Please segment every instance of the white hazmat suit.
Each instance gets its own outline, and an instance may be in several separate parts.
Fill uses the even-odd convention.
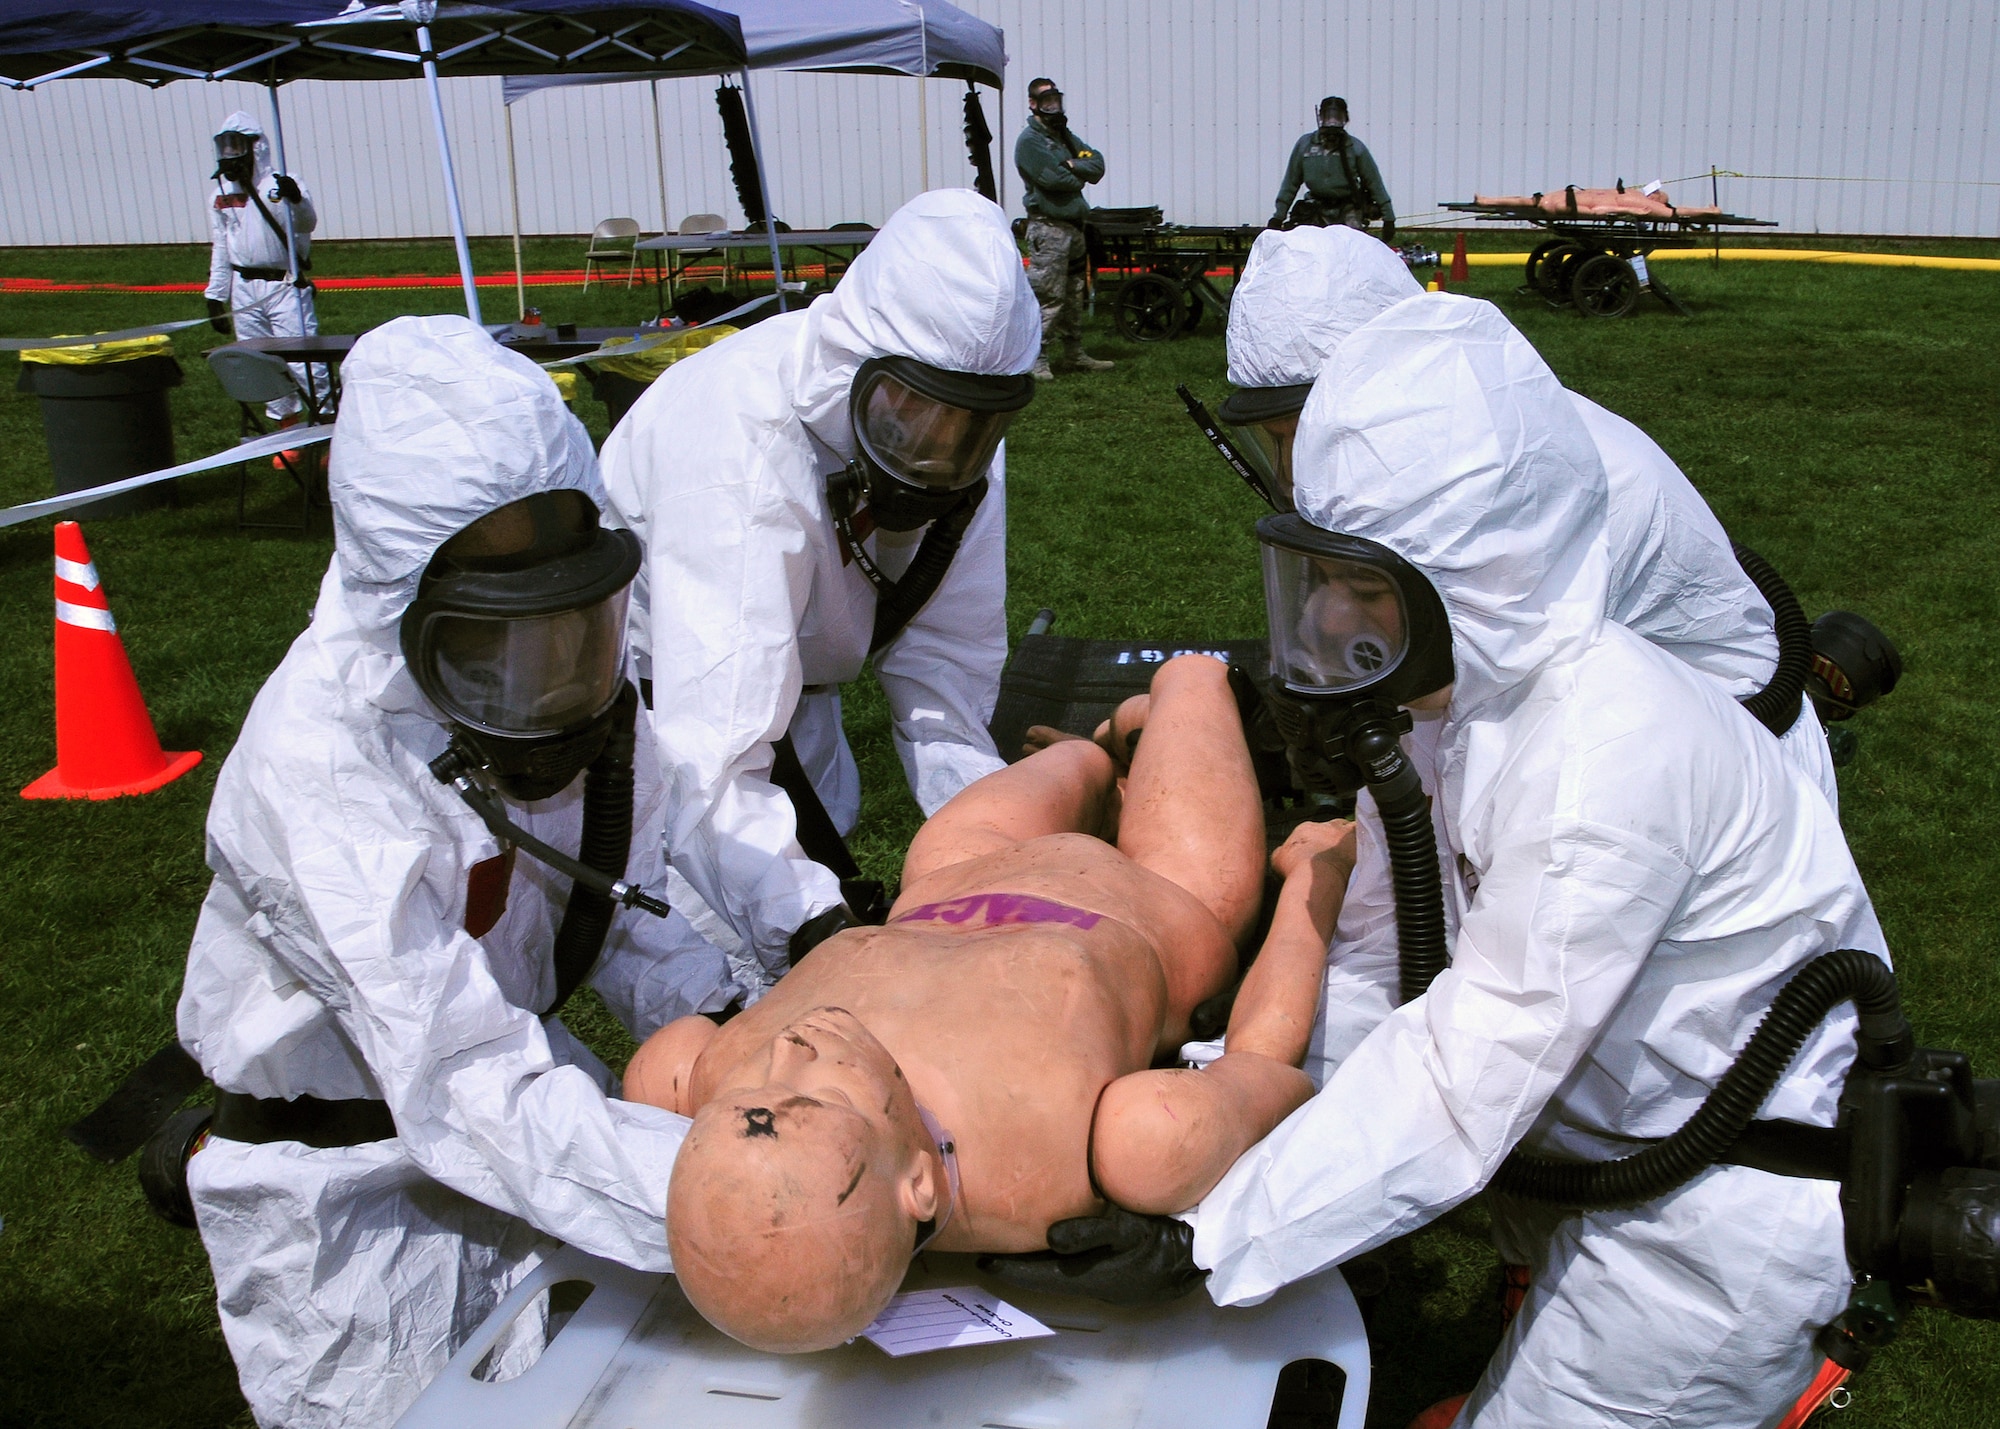
[[[921,194],[892,216],[832,292],[801,313],[769,319],[668,369],[637,402],[603,449],[605,477],[614,512],[646,545],[646,569],[634,595],[631,639],[652,679],[652,708],[668,790],[666,853],[676,870],[772,976],[784,969],[792,932],[842,899],[836,877],[799,847],[792,804],[770,780],[774,741],[792,730],[802,763],[843,831],[858,813],[858,781],[840,729],[837,690],[867,664],[878,596],[836,533],[826,483],[856,455],[848,391],[863,361],[899,355],[951,371],[993,375],[1027,373],[1040,350],[1040,312],[1001,209],[966,189]],[[913,795],[927,816],[972,781],[1003,766],[987,729],[1006,655],[1004,449],[991,468],[989,489],[934,597],[872,660],[891,707],[894,737]],[[913,559],[922,531],[864,537],[878,564],[893,578]]]
[[[208,824],[208,861],[215,874],[194,935],[179,1013],[180,1041],[221,1089],[267,1098],[382,1099],[393,1117],[397,1139],[329,1149],[211,1139],[188,1163],[197,1220],[215,1272],[222,1325],[258,1423],[293,1428],[390,1425],[553,1236],[639,1268],[669,1268],[663,1219],[668,1178],[687,1121],[659,1109],[609,1099],[612,1077],[556,1020],[538,1017],[556,990],[550,950],[569,882],[523,853],[509,866],[481,819],[426,768],[448,742],[441,717],[419,692],[398,646],[398,624],[435,549],[475,518],[536,492],[576,488],[603,502],[592,445],[546,375],[460,317],[408,318],[375,329],[353,347],[330,463],[336,546],[310,623],[260,692],[219,776]],[[636,1034],[728,1000],[727,966],[679,917],[663,921],[621,910],[596,979]],[[582,780],[558,796],[514,811],[516,822],[562,849],[578,848]],[[658,887],[659,855],[636,840],[628,877]],[[659,792],[644,740],[636,756],[642,803]]]
[[[1719,1079],[1789,975],[1819,953],[1847,945],[1887,955],[1870,903],[1828,803],[1719,683],[1607,619],[1606,487],[1595,449],[1574,405],[1530,346],[1488,303],[1426,294],[1361,328],[1336,349],[1303,414],[1298,445],[1302,514],[1316,525],[1382,542],[1428,576],[1450,616],[1456,680],[1436,745],[1453,962],[1424,996],[1389,1013],[1337,1067],[1317,1096],[1238,1162],[1197,1210],[1193,1251],[1219,1304],[1244,1303],[1417,1228],[1481,1190],[1513,1147],[1600,1161],[1679,1128]],[[1494,1427],[1671,1424],[1685,1428],[1771,1424],[1804,1388],[1816,1364],[1810,1335],[1844,1306],[1848,1282],[1836,1185],[1719,1166],[1638,1210],[1566,1215],[1493,1198],[1501,1249],[1535,1269],[1527,1301],[1458,1422]],[[1830,1126],[1853,1045],[1851,1012],[1840,1012],[1810,1038],[1759,1114]]]
[[[1577,393],[1566,393],[1602,464],[1607,490],[1607,617],[1717,680],[1732,697],[1762,688],[1776,668],[1777,644],[1772,611],[1734,557],[1728,536],[1693,486],[1662,449],[1636,426]],[[1382,243],[1354,229],[1330,227],[1265,232],[1257,239],[1232,305],[1228,330],[1229,377],[1239,387],[1281,387],[1313,383],[1340,342],[1422,292],[1400,259]],[[1326,1005],[1305,1065],[1317,1083],[1394,1007],[1399,984],[1393,892],[1380,822],[1366,790],[1358,799],[1358,861],[1335,933]],[[1837,811],[1837,786],[1824,732],[1809,701],[1802,698],[1799,718],[1778,743],[1788,758],[1811,779]],[[1437,788],[1437,717],[1418,714],[1404,744],[1427,790]],[[1294,473],[1300,506],[1327,500],[1331,471]],[[1434,802],[1433,816],[1441,848],[1446,844],[1440,809]],[[1492,320],[1484,308],[1475,311],[1481,327]]]
[[[233,308],[236,339],[315,334],[318,330],[313,289],[294,287],[287,277],[284,200],[276,185],[268,143],[260,124],[248,114],[238,110],[225,120],[217,133],[240,133],[253,138],[254,177],[248,189],[218,176],[210,205],[211,261],[205,297]],[[317,213],[309,190],[300,183],[300,201],[290,204],[292,235],[302,281],[310,259],[312,233],[317,226]],[[267,416],[280,421],[300,410],[300,399],[286,396],[266,404]],[[315,365],[310,372],[318,398],[324,403],[330,387],[327,368]],[[293,375],[303,385],[308,380],[306,367],[293,363]]]

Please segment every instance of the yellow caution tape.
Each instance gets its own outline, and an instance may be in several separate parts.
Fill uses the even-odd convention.
[[[628,356],[613,355],[602,358],[593,358],[589,364],[602,372],[647,384],[676,362],[738,331],[735,327],[721,325],[693,328],[658,340],[654,334],[643,335],[652,344]],[[613,340],[602,345],[608,350],[620,345],[623,340],[637,343],[643,339]]]
[[[171,339],[162,333],[149,336],[105,342],[92,342],[84,335],[73,345],[22,350],[18,356],[23,363],[84,366],[116,363],[150,357],[172,355]]]

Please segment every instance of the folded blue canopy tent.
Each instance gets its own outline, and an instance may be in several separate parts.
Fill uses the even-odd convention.
[[[731,13],[690,0],[503,0],[498,5],[409,0],[397,5],[336,5],[335,0],[138,0],[91,7],[74,0],[10,0],[0,11],[0,83],[19,91],[74,77],[118,78],[155,86],[186,79],[243,79],[265,84],[271,96],[275,158],[285,168],[278,86],[296,79],[386,80],[422,76],[427,80],[468,317],[481,317],[439,88],[439,76],[514,76],[579,72],[656,76],[742,72],[747,60],[740,24]],[[776,262],[775,231],[767,225]]]
[[[1003,30],[943,0],[776,0],[712,0],[712,6],[737,19],[746,49],[745,69],[859,73],[959,79],[1004,93],[1006,57]],[[503,102],[508,106],[548,88],[675,78],[686,70],[644,73],[606,68],[600,72],[550,72],[510,75],[503,81]],[[771,211],[761,151],[755,155],[768,223]],[[517,286],[521,280],[518,191],[514,198]],[[508,123],[510,184],[513,183],[511,112]],[[662,223],[668,223],[662,191]],[[657,96],[653,113],[658,126]]]

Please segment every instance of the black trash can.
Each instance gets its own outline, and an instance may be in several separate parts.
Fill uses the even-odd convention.
[[[173,357],[155,355],[120,361],[84,364],[21,362],[17,389],[38,396],[57,494],[75,491],[176,464],[168,390],[183,383],[182,369]],[[67,514],[80,520],[133,514],[173,503],[175,482],[169,481],[87,504]]]

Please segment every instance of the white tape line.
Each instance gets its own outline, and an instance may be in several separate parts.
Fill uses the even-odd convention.
[[[55,601],[57,622],[115,634],[117,628],[111,612],[106,608],[84,606],[59,599]]]
[[[0,528],[60,513],[107,496],[120,494],[176,477],[230,466],[329,441],[334,431],[333,425],[297,426],[261,436],[225,451],[171,468],[126,478],[95,487],[0,510]]]
[[[104,333],[67,335],[37,339],[0,339],[0,351],[25,351],[84,347],[100,344],[173,333],[212,322],[213,318],[203,317],[166,323],[127,328]],[[251,310],[257,304],[246,304],[219,316],[235,316]]]
[[[99,585],[99,577],[92,562],[76,562],[57,555],[55,559],[55,573],[57,578],[81,587],[86,590],[96,590]]]

